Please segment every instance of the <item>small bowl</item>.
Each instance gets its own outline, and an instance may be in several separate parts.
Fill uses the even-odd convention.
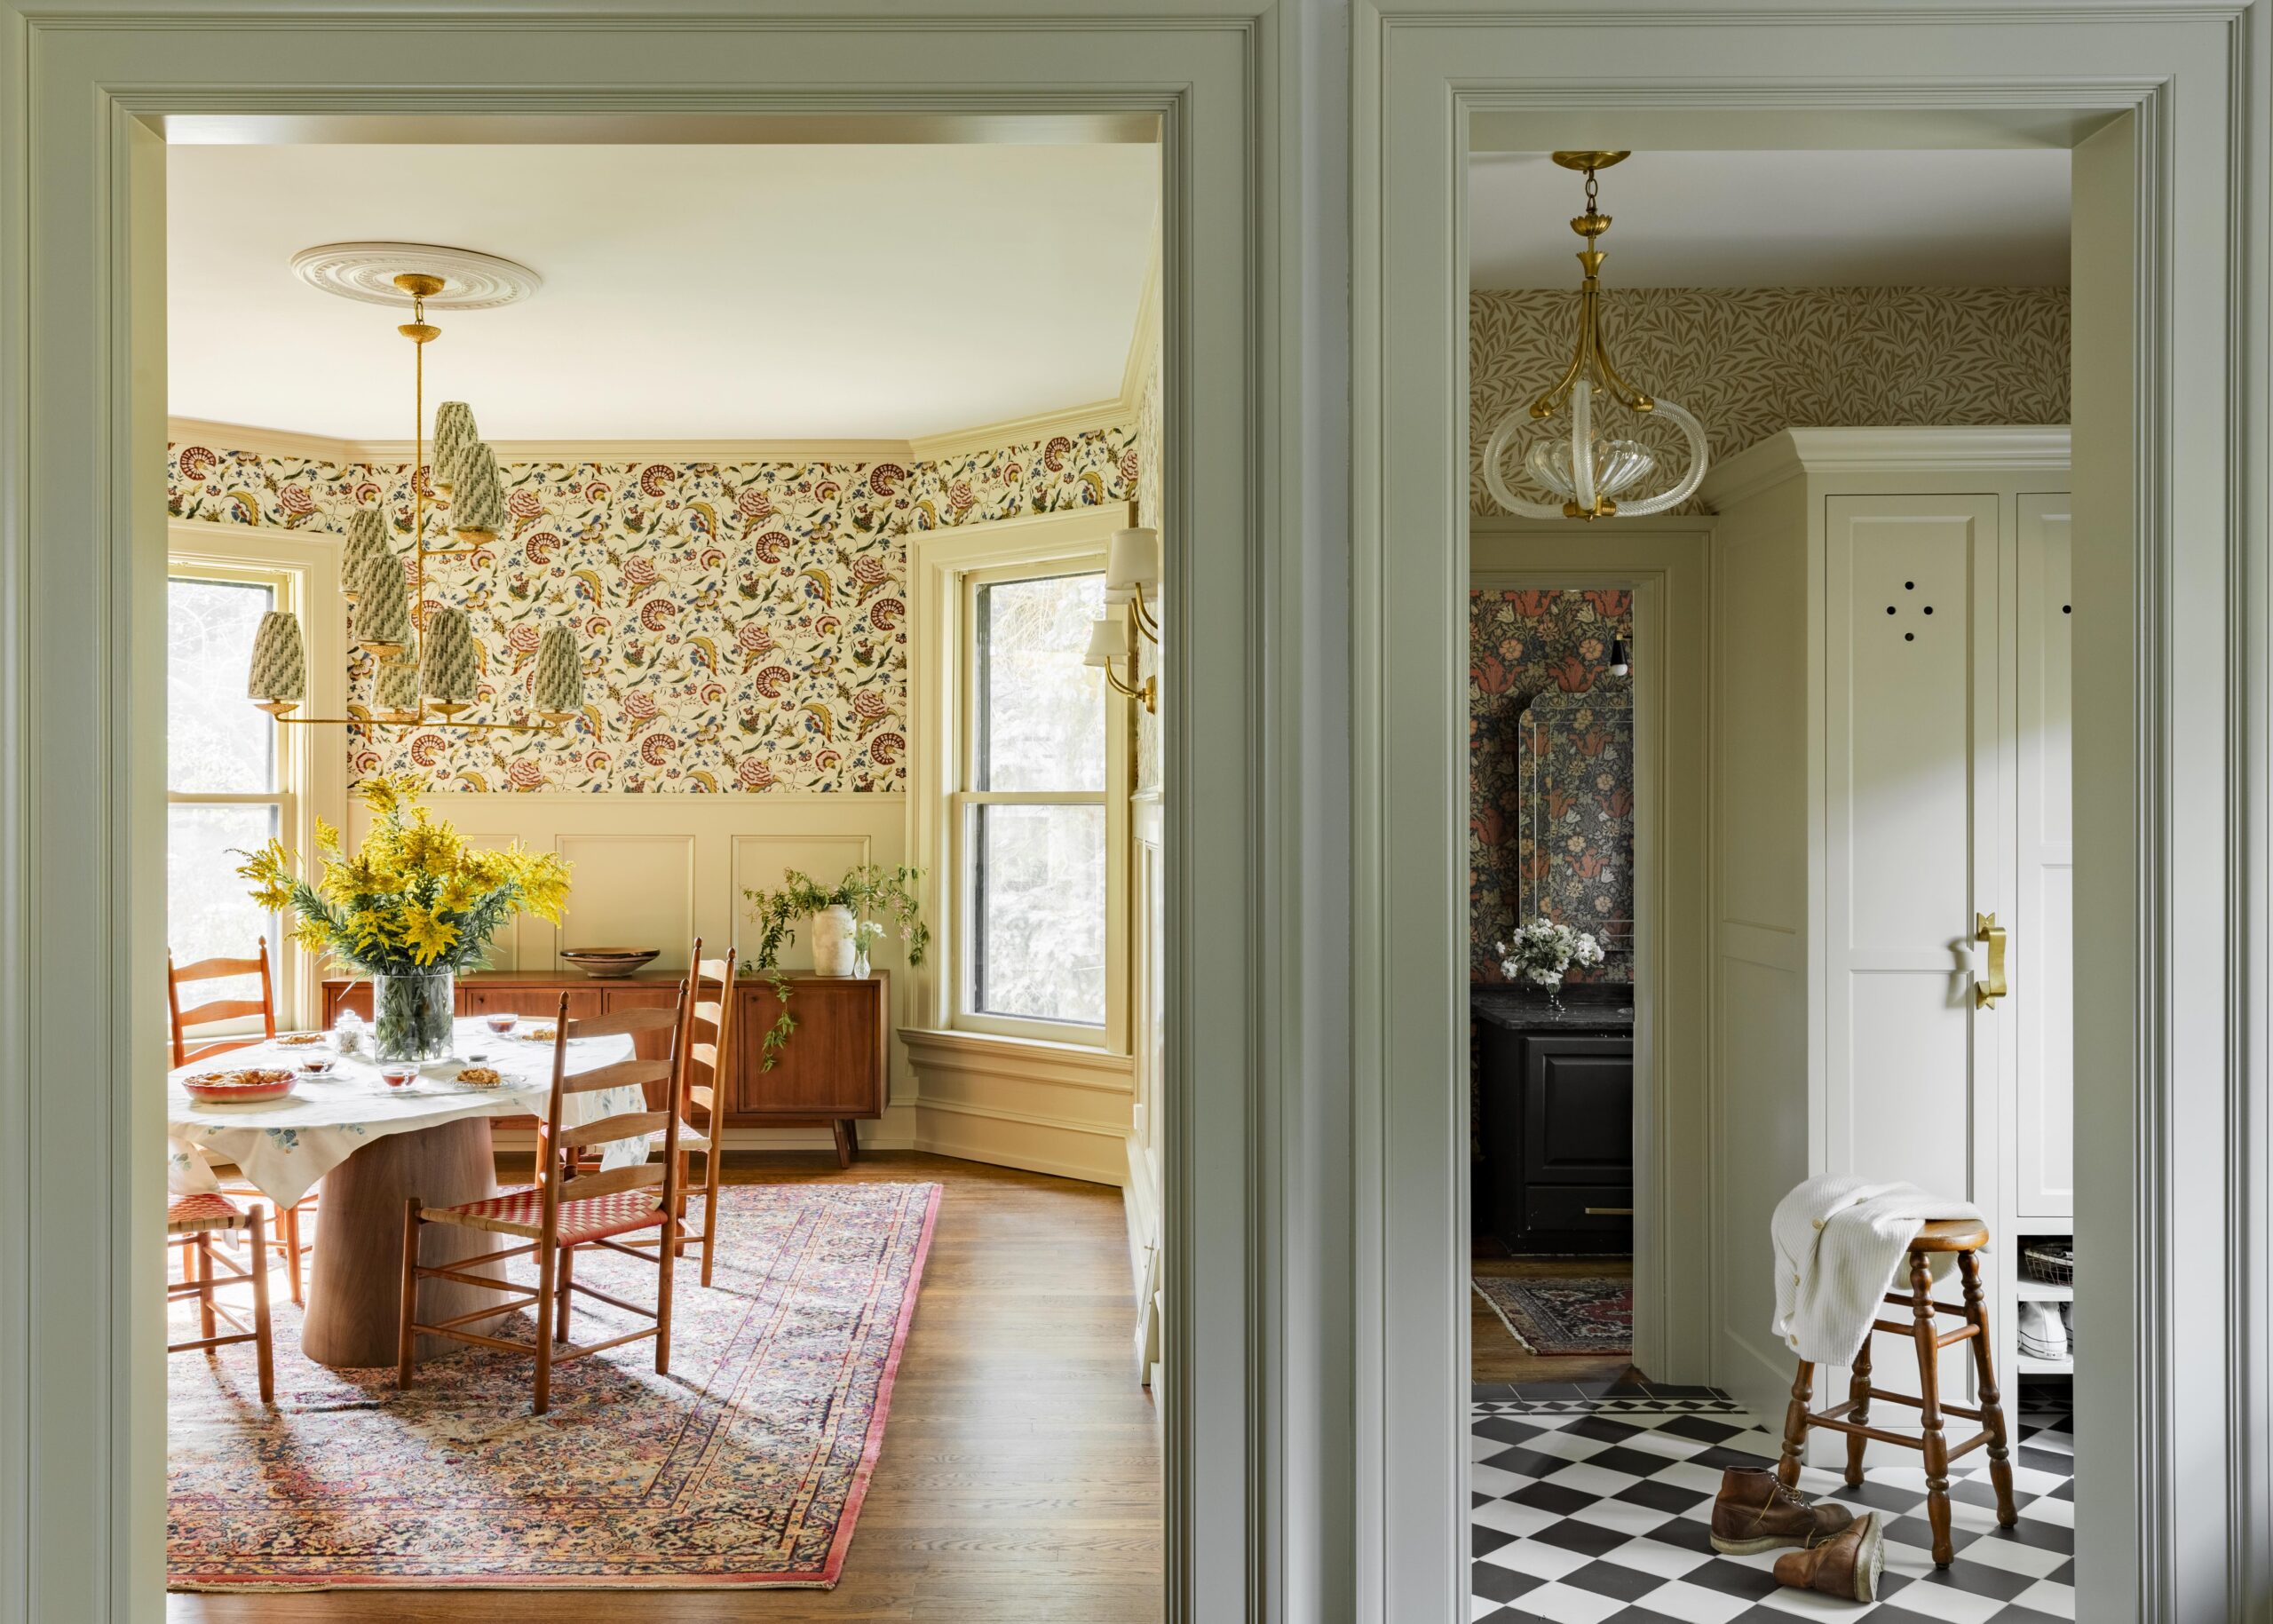
[[[246,1068],[202,1073],[182,1080],[185,1089],[195,1101],[207,1105],[249,1105],[273,1101],[290,1095],[297,1081],[293,1071],[278,1068]]]
[[[462,1069],[455,1080],[464,1086],[471,1088],[494,1089],[503,1086],[506,1078],[495,1068],[483,1066],[472,1066]]]
[[[519,1018],[517,1013],[490,1013],[484,1017],[485,1025],[491,1034],[504,1037],[512,1032]]]
[[[301,1076],[318,1078],[329,1076],[334,1070],[336,1062],[333,1057],[328,1056],[311,1056],[297,1062],[297,1071]]]
[[[659,956],[661,949],[612,947],[562,949],[558,956],[583,970],[592,978],[617,978],[630,976]]]
[[[420,1074],[418,1066],[412,1063],[393,1062],[381,1065],[378,1069],[383,1081],[390,1089],[400,1089],[414,1083]]]

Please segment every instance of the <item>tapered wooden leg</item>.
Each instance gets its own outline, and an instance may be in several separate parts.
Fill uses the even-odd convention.
[[[1778,1477],[1786,1487],[1795,1487],[1799,1479],[1812,1388],[1813,1363],[1800,1360],[1792,1388]]]
[[[849,1168],[857,1149],[857,1138],[852,1121],[847,1119],[836,1119],[831,1124],[840,1168]]]
[[[267,1259],[267,1239],[265,1214],[256,1206],[250,1215],[254,1332],[259,1394],[264,1406],[274,1404],[274,1385]]]
[[[415,1359],[415,1322],[418,1284],[417,1269],[421,1237],[420,1199],[414,1195],[406,1201],[402,1240],[398,1339],[398,1389],[407,1390],[412,1384]]]
[[[1949,1567],[1953,1558],[1948,1493],[1948,1449],[1938,1398],[1938,1354],[1935,1318],[1931,1302],[1931,1277],[1925,1253],[1913,1251],[1911,1256],[1911,1277],[1915,1343],[1920,1372],[1921,1443],[1928,1492],[1928,1513],[1933,1538],[1933,1557],[1936,1567]]]
[[[216,1274],[216,1267],[210,1232],[199,1232],[196,1238],[198,1275],[201,1284],[198,1298],[202,1337],[210,1339],[218,1334],[213,1295]],[[214,1350],[207,1350],[208,1358],[214,1357]]]
[[[678,1224],[666,1206],[661,1244],[656,1248],[659,1269],[655,1367],[658,1374],[668,1374],[670,1348],[670,1322]]]
[[[573,1291],[574,1247],[563,1246],[559,1253],[556,1338],[557,1342],[565,1343],[570,1341],[571,1301]]]
[[[278,1216],[288,1262],[288,1282],[290,1299],[297,1306],[304,1303],[300,1215],[297,1205],[281,1208]]]
[[[554,1341],[553,1333],[554,1314],[550,1311],[556,1287],[558,1248],[550,1240],[541,1242],[538,1249],[540,1274],[539,1291],[535,1300],[536,1343],[536,1369],[533,1413],[541,1415],[548,1412]]]
[[[2012,1494],[2012,1477],[2006,1422],[1994,1374],[1989,1319],[1982,1287],[1976,1254],[1967,1250],[1957,1255],[1968,1321],[1976,1328],[1972,1344],[1991,1478],[1996,1496],[2000,1525],[2009,1528],[2016,1525],[2017,1515]]]
[[[1867,1423],[1872,1360],[1871,1333],[1866,1331],[1851,1368],[1849,1397],[1851,1406],[1848,1418],[1859,1426]],[[1847,1440],[1847,1463],[1844,1480],[1850,1486],[1859,1486],[1864,1481],[1864,1459],[1869,1439],[1857,1434],[1849,1434]]]
[[[707,1289],[712,1285],[713,1262],[718,1241],[720,1214],[719,1200],[721,1147],[717,1137],[723,1128],[714,1110],[710,1126],[712,1136],[705,1153],[706,1173],[705,1197],[706,1204],[700,1279],[701,1285]]]

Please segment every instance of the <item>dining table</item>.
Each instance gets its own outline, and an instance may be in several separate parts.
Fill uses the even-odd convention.
[[[343,1052],[334,1034],[313,1044],[287,1033],[168,1073],[168,1181],[172,1196],[220,1189],[216,1163],[234,1164],[244,1181],[282,1210],[322,1184],[301,1335],[302,1351],[325,1367],[356,1369],[397,1363],[406,1205],[414,1195],[426,1207],[447,1207],[497,1195],[491,1125],[497,1117],[544,1116],[549,1105],[554,1043],[534,1021],[502,1035],[471,1017],[454,1022],[450,1058],[423,1063],[410,1084],[389,1086],[368,1052]],[[300,1073],[289,1096],[267,1102],[217,1105],[193,1098],[183,1081],[202,1073],[271,1067],[297,1070],[312,1055],[331,1061],[327,1074]],[[477,1284],[432,1278],[422,1283],[418,1317],[432,1325],[497,1300]],[[565,1125],[647,1109],[642,1089],[633,1084],[568,1094],[562,1107]],[[423,1264],[448,1265],[497,1248],[498,1235],[432,1224],[424,1228]],[[566,1042],[565,1070],[573,1075],[634,1058],[633,1039],[614,1034]],[[631,1166],[648,1159],[650,1141],[638,1137],[601,1146],[604,1167]],[[422,1335],[413,1352],[421,1359],[463,1351],[463,1343]],[[481,1087],[457,1081],[458,1073],[477,1062],[502,1073],[502,1083]],[[500,1279],[503,1265],[490,1264],[466,1272]]]

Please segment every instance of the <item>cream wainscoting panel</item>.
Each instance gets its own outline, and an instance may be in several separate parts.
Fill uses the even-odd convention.
[[[1088,1048],[925,1028],[901,1032],[917,1081],[915,1144],[919,1149],[1105,1184],[1122,1185],[1127,1179],[1133,1081],[1130,1058]]]
[[[560,931],[527,917],[499,934],[493,959],[497,968],[554,969],[561,946],[653,946],[663,949],[656,968],[683,969],[688,943],[699,933],[708,953],[754,947],[756,939],[741,900],[743,887],[778,884],[785,869],[798,868],[828,884],[858,861],[898,865],[907,858],[907,797],[895,794],[667,795],[623,793],[429,794],[424,804],[479,846],[498,846],[515,839],[533,849],[555,851],[574,864],[567,914]],[[885,1117],[860,1129],[864,1148],[907,1149],[916,1145],[914,1086],[905,1049],[894,1044]],[[833,1142],[825,1127],[730,1130],[729,1146],[827,1149]],[[875,954],[877,967],[893,971],[894,1028],[908,1019],[910,990],[897,938],[888,933]],[[951,1153],[1026,1166],[1011,1156],[996,1156],[984,1133]],[[802,933],[782,959],[792,970],[810,967],[810,945]],[[370,820],[360,802],[351,804],[348,836],[360,840]],[[1012,1123],[1002,1137],[1015,1145],[1031,1137]]]

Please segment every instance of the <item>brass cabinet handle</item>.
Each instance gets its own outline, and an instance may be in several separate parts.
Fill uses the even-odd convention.
[[[1993,1008],[1996,1001],[2008,995],[2009,989],[2006,971],[2008,931],[1997,923],[1995,913],[1976,913],[1975,940],[1988,945],[1988,970],[1985,978],[1976,978],[1974,989],[1976,1007],[1985,1009]]]
[[[1596,1207],[1591,1206],[1582,1208],[1582,1216],[1632,1216],[1634,1209],[1630,1207]]]

